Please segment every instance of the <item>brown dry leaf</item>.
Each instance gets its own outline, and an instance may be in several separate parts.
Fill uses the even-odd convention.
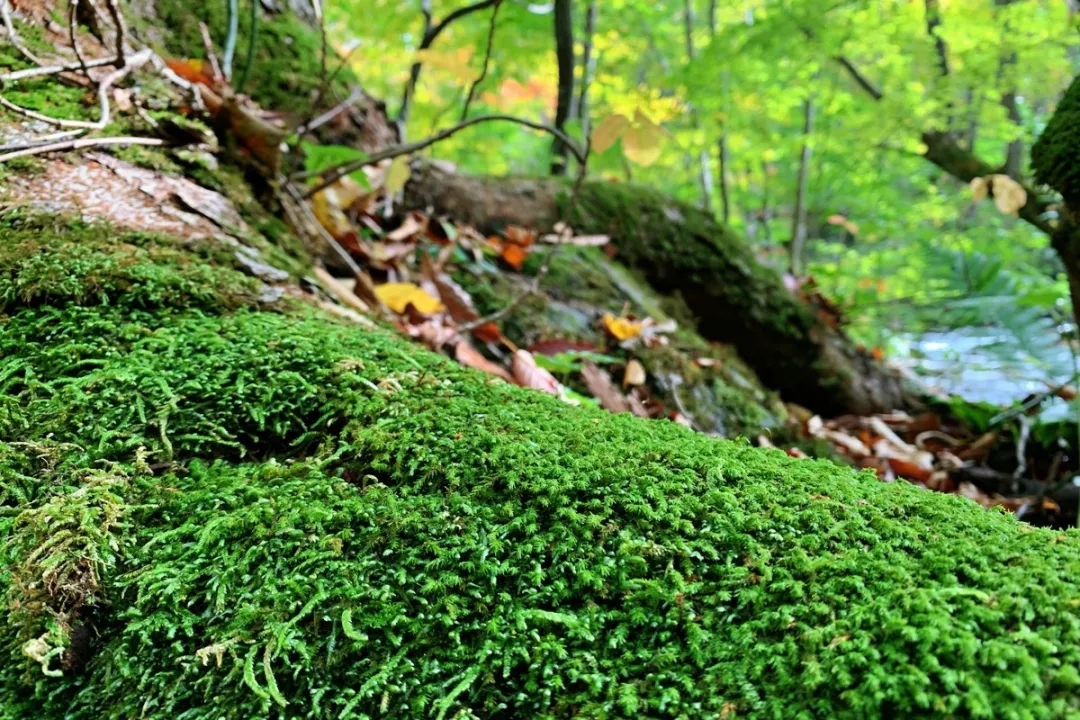
[[[536,234],[534,231],[518,226],[510,225],[505,228],[503,235],[508,243],[524,247],[529,247],[535,242]]]
[[[502,367],[489,360],[469,344],[466,340],[462,339],[455,347],[455,358],[460,364],[495,376],[512,383],[514,378]]]
[[[650,413],[643,403],[637,397],[633,391],[627,395],[627,400],[630,406],[631,411],[636,417],[645,418],[650,417]]]
[[[1055,392],[1054,394],[1059,398],[1068,402],[1069,402],[1077,398],[1078,394],[1077,388],[1071,385],[1065,385],[1060,387],[1051,387]]]
[[[636,359],[631,359],[627,364],[624,372],[623,385],[625,387],[645,385],[646,377],[646,371],[641,362]]]
[[[1018,216],[1020,209],[1027,203],[1027,192],[1020,184],[1006,174],[994,174],[990,179],[995,205],[1005,215]]]
[[[716,358],[702,357],[694,358],[694,362],[698,367],[705,368],[710,368],[722,366],[722,361]]]
[[[512,369],[512,374],[516,383],[524,387],[542,391],[556,396],[561,395],[562,387],[554,377],[546,370],[537,365],[534,358],[528,351],[519,349],[513,354]]]
[[[369,259],[374,266],[384,269],[396,264],[415,250],[415,244],[404,242],[375,242],[370,245],[370,250],[367,254]]]
[[[443,304],[436,298],[426,292],[416,284],[407,282],[396,282],[394,283],[385,283],[375,287],[375,293],[381,302],[394,312],[398,314],[404,314],[410,304],[418,311],[425,315],[431,315],[444,309]]]
[[[640,322],[627,317],[616,317],[610,313],[605,313],[602,319],[602,323],[606,331],[621,342],[638,336],[643,332],[643,324]]]
[[[409,239],[413,239],[416,235],[427,232],[428,220],[424,214],[414,211],[408,214],[400,226],[386,235],[386,240],[393,242],[401,242]]]
[[[615,413],[624,413],[631,412],[631,407],[628,400],[614,383],[610,375],[590,361],[586,361],[581,371],[582,378],[588,390],[600,403],[601,407]]]
[[[440,316],[416,325],[409,325],[405,329],[409,336],[418,339],[435,352],[439,352],[451,345],[456,345],[461,339],[456,328],[445,325]]]

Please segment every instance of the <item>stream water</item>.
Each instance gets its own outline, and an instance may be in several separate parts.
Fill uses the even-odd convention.
[[[1009,358],[993,346],[1002,344],[1004,337],[990,328],[961,328],[898,338],[893,349],[894,361],[911,371],[927,385],[945,394],[954,394],[970,401],[1007,405],[1034,393],[1047,391],[1047,383],[1062,383],[1066,378],[1073,361],[1068,348],[1062,341],[1050,355],[1037,360],[1019,355]]]

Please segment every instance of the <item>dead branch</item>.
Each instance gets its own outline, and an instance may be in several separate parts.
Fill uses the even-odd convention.
[[[134,145],[159,146],[164,144],[163,140],[155,138],[137,137],[123,137],[85,138],[80,139],[34,146],[0,155],[0,162],[5,162],[20,157],[40,154],[57,151],[73,150],[106,145]]]
[[[29,68],[0,75],[0,83],[14,82],[29,78],[63,73],[82,69],[82,65],[78,62],[66,64]],[[85,61],[86,69],[118,64],[118,58],[112,57],[104,57]]]
[[[37,66],[43,64],[25,45],[21,40],[14,26],[9,0],[0,0],[0,12],[10,41],[15,48],[28,60]]]
[[[69,41],[76,56],[79,69],[81,69],[88,79],[92,79],[89,71],[89,67],[78,40],[78,21],[77,17],[80,0],[71,0],[68,11],[69,33]]]
[[[446,139],[467,128],[481,123],[497,121],[511,122],[533,129],[549,133],[562,141],[580,163],[584,164],[586,153],[566,134],[548,125],[510,115],[497,114],[473,117],[441,131],[423,140],[398,145],[373,154],[366,158],[354,160],[337,166],[319,171],[299,172],[290,177],[291,180],[302,180],[314,177],[323,177],[322,181],[304,193],[304,197],[309,197],[331,185],[342,177],[367,166],[377,164],[385,160],[418,152]]]
[[[119,8],[117,0],[107,0],[107,5],[115,27],[117,35],[116,40],[116,53],[119,66],[122,67],[126,64],[125,47],[125,41],[127,33],[126,23]]]
[[[493,44],[495,33],[498,12],[502,4],[502,0],[496,0],[493,7],[488,31],[486,48],[480,75],[476,78],[470,86],[463,108],[460,120],[463,121],[467,118],[470,107],[476,91],[481,83],[485,80],[489,70],[490,61],[493,50]]]

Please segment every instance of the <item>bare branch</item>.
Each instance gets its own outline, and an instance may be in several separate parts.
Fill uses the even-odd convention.
[[[135,145],[158,146],[163,145],[164,141],[157,138],[135,137],[106,137],[104,138],[85,138],[62,142],[34,146],[0,155],[0,163],[21,157],[57,151],[74,150],[90,147],[109,145]]]
[[[463,108],[461,118],[462,122],[466,119],[476,91],[486,77],[488,73],[490,61],[493,49],[493,45],[497,15],[502,4],[502,0],[496,0],[492,12],[488,31],[487,42],[481,73],[470,86]]]
[[[68,63],[69,64],[28,68],[6,74],[0,75],[0,82],[13,82],[34,77],[57,74],[82,69],[82,65],[78,62]],[[87,60],[85,64],[87,68],[93,68],[118,64],[118,59],[113,57],[106,57]]]
[[[849,59],[842,55],[839,55],[834,58],[848,73],[855,82],[876,101],[884,100],[884,95]]]
[[[569,136],[550,126],[514,116],[498,114],[472,117],[423,140],[391,147],[365,158],[355,160],[317,172],[303,172],[292,175],[290,179],[299,180],[322,176],[323,180],[305,193],[303,197],[309,197],[331,185],[342,177],[367,166],[373,165],[388,159],[415,153],[450,137],[467,128],[478,124],[497,121],[510,122],[548,133],[563,141],[579,162],[584,163],[586,155]]]
[[[37,65],[43,64],[25,45],[21,40],[16,31],[13,22],[9,0],[0,0],[0,16],[2,19],[10,41],[15,48],[25,57],[31,62]]]
[[[426,0],[422,6],[422,11],[425,21],[424,30],[418,50],[424,50],[429,48],[443,31],[452,23],[471,14],[494,6],[502,0],[481,0],[453,11],[436,24],[432,24],[433,20],[430,1]],[[421,64],[417,62],[410,67],[410,75],[404,91],[400,108],[396,119],[399,127],[403,129],[408,117],[411,103],[419,77],[421,69]]]
[[[117,0],[107,0],[107,5],[117,33],[116,42],[116,52],[119,66],[122,67],[126,64],[125,53],[125,45],[127,33],[126,25],[122,14],[119,8]]]

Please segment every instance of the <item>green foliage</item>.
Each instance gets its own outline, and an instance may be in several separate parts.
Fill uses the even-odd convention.
[[[344,325],[312,312],[191,309],[67,291],[8,306],[0,329],[0,578],[15,606],[0,627],[0,715],[98,719],[246,717],[573,717],[826,716],[1064,717],[1079,711],[1080,661],[1080,536],[1033,529],[957,498],[703,436],[671,424],[576,408],[465,369],[391,334]],[[72,607],[77,598],[93,637],[83,668],[51,610]],[[148,269],[129,276],[133,297],[153,298],[157,275]],[[30,579],[49,570],[76,582],[30,587]]]

